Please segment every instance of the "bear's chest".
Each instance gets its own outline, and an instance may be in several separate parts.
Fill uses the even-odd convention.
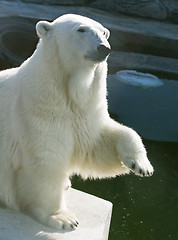
[[[75,113],[73,116],[71,120],[71,128],[75,146],[78,150],[79,147],[80,149],[83,147],[86,149],[91,147],[98,137],[100,131],[101,121],[99,116],[97,112],[93,111],[88,111],[87,113],[85,112],[78,114]]]

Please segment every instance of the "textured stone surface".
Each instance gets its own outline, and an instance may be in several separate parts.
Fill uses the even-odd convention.
[[[77,5],[81,6],[82,5],[86,5],[94,1],[90,0],[21,0],[22,2],[31,3],[41,4],[56,5],[65,5],[72,6]]]
[[[178,64],[178,60],[174,58],[169,58],[144,54],[137,53],[123,52],[115,52],[113,51],[110,56],[109,59],[109,68],[110,72],[114,73],[118,71],[119,70],[129,69],[133,69],[145,72],[152,73],[165,78],[174,79],[178,79],[178,67],[177,69]]]
[[[119,12],[131,15],[139,16],[144,17],[157,19],[162,20],[167,19],[168,15],[167,9],[161,0],[135,0],[117,0],[113,1],[101,0],[97,0],[91,5],[98,7],[98,8],[112,11]]]
[[[104,0],[51,0],[21,0],[22,2],[31,3],[42,4],[55,5],[76,6],[74,5],[82,6],[86,5],[112,12],[116,12],[125,14],[130,15],[156,19],[161,20],[169,19],[177,23],[178,19],[177,14],[175,14],[175,10],[178,9],[178,4],[177,0],[110,0],[112,1]]]
[[[0,209],[0,240],[39,240],[37,239],[45,240],[75,240],[108,240],[108,235],[110,222],[112,209],[112,204],[109,202],[104,200],[82,192],[77,190],[71,189],[69,193],[68,200],[67,198],[69,207],[76,215],[80,223],[78,228],[76,230],[68,232],[64,231],[57,231],[53,229],[47,227],[37,222],[29,217],[18,212],[10,211],[11,210]]]

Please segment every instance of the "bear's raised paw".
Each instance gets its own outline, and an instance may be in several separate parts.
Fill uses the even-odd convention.
[[[129,169],[137,175],[142,176],[140,177],[145,177],[152,176],[154,171],[153,167],[152,166],[149,161],[145,155],[140,153],[136,158],[137,159],[127,158],[122,162],[124,166],[128,167]]]

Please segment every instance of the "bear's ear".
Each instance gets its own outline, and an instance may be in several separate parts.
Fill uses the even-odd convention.
[[[50,35],[52,28],[51,23],[50,23],[46,21],[39,21],[36,25],[36,29],[37,33],[40,38],[48,37]]]
[[[106,38],[108,39],[110,36],[110,31],[106,28],[105,27]]]

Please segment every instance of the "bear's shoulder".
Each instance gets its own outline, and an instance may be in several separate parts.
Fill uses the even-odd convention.
[[[8,78],[9,77],[10,77],[16,74],[18,70],[18,68],[10,68],[12,69],[8,69],[1,71],[0,72],[0,81],[2,81]]]

